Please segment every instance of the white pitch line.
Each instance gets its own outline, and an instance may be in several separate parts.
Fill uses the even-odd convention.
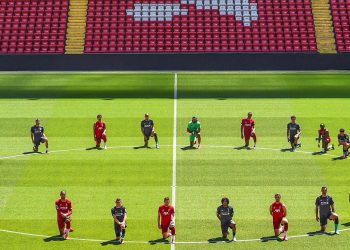
[[[10,230],[0,229],[0,232],[19,235],[35,237],[44,238],[62,238],[58,236],[43,235],[41,234],[36,234],[21,232]],[[172,248],[175,244],[200,244],[222,243],[228,243],[228,241],[189,241],[185,242],[177,242],[174,244],[171,244]],[[111,242],[111,240],[94,239],[84,238],[79,238],[71,237],[73,238],[69,238],[69,240],[81,241],[94,242],[101,242],[99,243],[107,242]],[[267,238],[261,238],[249,239],[237,240],[237,242],[249,242],[262,241],[276,240],[278,239],[274,237],[271,237]],[[315,233],[313,234],[302,234],[298,235],[288,236],[290,239],[294,238],[298,238],[316,236],[320,236],[324,235],[327,236],[327,234],[319,233]],[[126,243],[141,244],[170,244],[167,242],[162,242],[142,241],[125,241]],[[347,229],[343,229],[339,230],[340,232],[349,231],[350,229],[350,228],[345,228]],[[332,233],[335,231],[332,231],[328,233]]]
[[[178,76],[175,72],[174,79],[174,106],[173,110],[174,114],[174,119],[173,124],[174,122],[173,131],[173,159],[172,178],[172,204],[175,209],[176,205],[176,173],[177,157],[176,153],[177,143],[176,137],[177,139],[177,97],[178,99],[177,93],[178,95],[177,89],[177,85],[178,79],[177,81]],[[175,250],[175,244],[171,244],[171,250]],[[175,219],[173,220],[176,220],[176,216]]]
[[[16,158],[28,156],[41,155],[41,154],[46,155],[43,153],[31,153],[27,154],[20,154],[9,156],[4,156],[0,157],[0,160]],[[201,145],[201,148],[230,148],[232,149],[237,148],[240,146],[224,145]],[[74,149],[70,149],[56,150],[50,151],[50,154],[55,153],[67,152],[74,151],[80,151],[87,150],[87,148],[76,148]],[[277,151],[281,151],[281,149],[279,148],[258,147],[257,147],[256,150],[266,150]],[[108,147],[109,149],[130,148],[140,147],[136,145],[134,146],[112,146]],[[313,154],[313,152],[303,151],[298,150],[293,153]],[[335,155],[326,153],[327,154],[320,154],[321,156],[340,157],[339,155]],[[160,145],[163,147],[174,147],[174,144],[170,145]],[[184,147],[189,145],[176,145],[176,147]]]

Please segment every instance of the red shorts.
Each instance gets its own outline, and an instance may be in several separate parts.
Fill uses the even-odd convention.
[[[244,137],[246,141],[250,140],[251,135],[252,131],[253,130],[249,131],[244,131]]]
[[[161,226],[162,230],[162,233],[166,233],[168,231],[170,224],[170,222],[166,224],[162,224]]]
[[[273,225],[274,229],[279,229],[280,228],[283,217],[279,218],[277,218],[275,219],[274,217],[273,221]]]
[[[107,138],[106,135],[96,135],[96,144],[99,145],[100,145],[102,139],[104,142],[107,142]]]
[[[57,222],[59,229],[63,229],[65,227],[66,219],[66,218],[61,217],[57,217]],[[71,220],[70,218],[69,220]]]

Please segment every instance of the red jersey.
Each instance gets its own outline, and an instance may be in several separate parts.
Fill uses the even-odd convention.
[[[67,199],[64,201],[63,201],[60,199],[58,199],[55,203],[57,212],[57,216],[61,216],[61,213],[65,214],[68,213],[68,216],[72,214],[72,206],[71,201]]]
[[[321,136],[321,138],[323,138],[327,140],[330,140],[330,135],[328,129],[321,129],[320,128],[319,133]],[[325,138],[326,133],[327,132],[328,136],[327,134],[327,138]]]
[[[170,205],[169,206],[161,205],[159,208],[158,212],[161,214],[161,223],[162,225],[166,225],[171,222],[171,217],[175,212],[174,207]]]
[[[249,119],[249,121],[247,118],[243,118],[242,121],[241,125],[244,127],[244,131],[246,132],[250,131],[248,132],[251,132],[255,125],[255,123],[253,119]]]
[[[103,133],[106,128],[106,126],[104,122],[102,120],[101,122],[97,121],[97,123],[96,121],[94,125],[95,133],[96,137],[100,138],[101,137]]]
[[[284,216],[285,218],[284,210],[285,206],[283,202],[278,202],[280,203],[275,202],[271,204],[272,208],[272,215],[274,220],[283,218]]]

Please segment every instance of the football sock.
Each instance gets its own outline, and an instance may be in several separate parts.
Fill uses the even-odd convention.
[[[288,223],[284,223],[284,232],[287,232],[288,230]]]
[[[346,156],[347,154],[347,150],[343,150],[343,155]]]
[[[175,235],[176,233],[175,227],[174,226],[171,230],[171,235]]]
[[[67,221],[66,224],[66,228],[69,232],[71,226],[71,222],[69,221]]]
[[[335,220],[335,233],[338,229],[339,223],[338,225],[338,220],[339,219]]]
[[[122,229],[122,232],[121,237],[124,238],[125,236],[126,230],[124,229]]]
[[[154,137],[156,144],[158,144],[158,140],[157,133],[154,133]]]
[[[256,143],[257,139],[255,134],[253,134],[253,140],[256,145]]]

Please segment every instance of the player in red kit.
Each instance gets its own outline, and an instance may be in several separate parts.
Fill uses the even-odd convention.
[[[276,238],[277,237],[282,233],[284,232],[284,236],[283,240],[287,241],[288,239],[287,235],[288,227],[288,221],[286,217],[287,213],[286,207],[283,202],[280,201],[281,197],[282,196],[279,193],[275,194],[275,202],[272,203],[270,207],[270,213],[273,218],[273,225]]]
[[[72,206],[71,201],[66,198],[66,192],[61,190],[60,195],[61,198],[56,201],[55,204],[57,212],[57,220],[58,226],[60,233],[61,236],[64,236],[65,240],[69,238],[69,233],[74,231],[71,227],[71,222]]]
[[[334,151],[334,146],[333,144],[329,145],[329,144],[331,141],[331,140],[328,128],[327,129],[324,123],[321,123],[320,126],[320,128],[318,132],[318,138],[315,139],[318,141],[318,147],[320,147],[320,143],[322,140],[322,153],[326,153],[328,150],[333,149]]]
[[[247,118],[243,118],[241,124],[241,136],[242,140],[244,137],[245,141],[245,147],[248,147],[249,145],[250,137],[253,137],[254,143],[254,150],[256,147],[256,142],[257,140],[255,130],[255,123],[253,119],[252,118],[252,112],[249,112],[247,116]]]
[[[162,230],[162,234],[164,239],[169,238],[167,237],[171,236],[171,243],[175,243],[175,212],[174,207],[170,205],[170,201],[169,197],[165,197],[164,200],[164,204],[160,206],[159,205],[158,214],[158,228]],[[170,232],[168,232],[168,229],[170,229]]]
[[[104,142],[104,149],[107,149],[107,144],[106,129],[106,125],[104,121],[102,121],[102,115],[100,114],[98,115],[97,116],[97,120],[93,125],[93,131],[94,139],[96,143],[96,148],[100,148],[100,145],[102,139]]]

